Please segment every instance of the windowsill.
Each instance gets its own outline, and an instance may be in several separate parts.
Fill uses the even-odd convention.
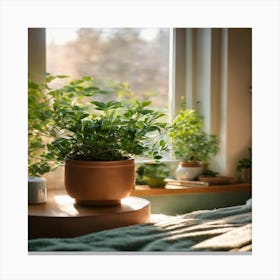
[[[168,195],[182,194],[201,193],[220,192],[241,191],[246,191],[251,190],[251,184],[249,183],[233,183],[235,184],[219,185],[208,186],[192,187],[186,187],[184,188],[180,187],[172,189],[160,188],[150,188],[149,186],[143,185],[138,185],[134,187],[136,188],[132,190],[131,195],[134,196],[140,196]]]
[[[179,194],[206,193],[220,192],[241,191],[250,191],[251,189],[251,183],[231,183],[233,184],[219,185],[204,186],[190,187],[183,187],[185,188],[180,187],[171,189],[167,189],[163,187],[161,188],[150,188],[149,186],[145,185],[136,185],[134,189],[131,192],[131,196],[137,196],[142,197],[140,196],[161,195],[170,195]],[[50,191],[62,191],[66,192],[64,186],[63,187],[60,183],[59,187],[55,187],[51,184],[47,184],[47,189]]]

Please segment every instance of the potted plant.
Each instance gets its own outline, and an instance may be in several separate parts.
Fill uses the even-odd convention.
[[[72,81],[68,84],[59,88],[53,89],[48,86],[44,92],[51,104],[52,120],[49,129],[53,141],[47,144],[48,151],[46,158],[65,165],[65,187],[68,194],[75,199],[77,204],[88,205],[118,205],[121,199],[128,196],[135,183],[135,170],[134,157],[147,155],[156,159],[161,159],[160,152],[168,148],[164,140],[159,140],[160,134],[164,132],[167,123],[159,121],[165,115],[149,107],[150,101],[137,101],[133,103],[116,101],[112,100],[105,102],[98,101],[92,98],[99,93],[105,94],[98,86],[94,85],[94,80],[90,77],[84,77],[81,79]],[[53,80],[57,76],[51,76]]]
[[[138,167],[136,164],[135,181],[136,185],[145,185],[148,183],[144,180],[143,176],[144,178],[144,164],[140,164]]]
[[[147,162],[139,166],[136,172],[137,172],[138,182],[140,182],[140,184],[146,184],[152,188],[156,188],[163,187],[166,185],[165,178],[170,174],[168,166],[164,163],[159,161],[155,161],[153,162]]]
[[[240,160],[239,161],[237,165],[237,170],[239,173],[239,181],[242,182],[251,182],[252,166],[252,152],[251,148],[248,148],[249,156],[250,157],[244,158]]]
[[[177,159],[181,160],[177,169],[176,172],[177,179],[182,180],[192,180],[198,176],[203,172],[203,168],[208,165],[210,158],[218,152],[218,141],[216,135],[212,135],[208,134],[203,130],[204,126],[203,116],[199,114],[196,110],[190,109],[181,109],[179,113],[171,124],[169,135],[172,141],[173,151]]]

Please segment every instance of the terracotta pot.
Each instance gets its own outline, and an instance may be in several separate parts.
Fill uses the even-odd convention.
[[[133,188],[135,183],[135,166],[134,159],[130,159],[117,161],[92,161],[68,160],[65,160],[65,187],[68,194],[75,199],[77,204],[86,205],[116,205],[120,204],[121,199],[128,196]]]
[[[182,180],[192,180],[198,176],[201,175],[205,166],[205,164],[201,162],[180,162],[176,170],[176,175],[177,179]]]

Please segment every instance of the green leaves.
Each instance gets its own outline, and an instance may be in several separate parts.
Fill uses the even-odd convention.
[[[72,134],[78,132],[81,126],[82,121],[91,115],[91,109],[85,107],[83,99],[88,96],[92,96],[101,92],[106,93],[94,85],[93,78],[87,76],[80,79],[73,80],[69,82],[64,86],[54,89],[50,85],[52,82],[71,78],[65,75],[53,75],[46,73],[43,83],[37,83],[31,80],[28,81],[28,165],[29,175],[41,175],[45,172],[49,172],[54,166],[57,166],[56,161],[64,160],[63,155],[65,155],[70,151],[68,143],[69,139],[60,144],[59,150],[57,143],[54,144],[57,148],[51,151],[48,150],[51,140],[59,135],[64,135],[68,137],[68,134]]]
[[[114,91],[115,87],[103,89],[96,85],[93,78],[87,76],[69,81],[69,76],[47,74],[44,82],[40,84],[30,81],[28,90],[29,142],[29,175],[40,174],[49,171],[67,158],[86,160],[118,160],[135,155],[152,157],[157,160],[161,158],[161,153],[167,149],[167,144],[160,138],[165,133],[166,123],[160,121],[166,115],[149,107],[152,103],[148,101],[123,102],[112,100],[105,102],[93,99],[96,94],[106,94]],[[57,79],[66,79],[67,83],[57,88],[53,88],[49,85]],[[129,84],[120,87],[129,88]]]
[[[29,165],[29,174],[33,175],[34,176],[40,176],[50,171],[51,169],[50,165],[46,162],[40,161],[42,162],[37,162],[39,163]]]
[[[123,106],[121,102],[111,100],[106,103],[98,101],[91,101],[90,103],[94,104],[96,106],[96,110],[105,111],[112,109],[122,108]]]
[[[165,163],[159,162],[153,162],[151,163],[147,163],[143,165],[143,174],[145,177],[154,178],[166,178],[169,174],[169,169]]]
[[[173,122],[170,129],[169,136],[171,137],[172,141],[173,150],[176,157],[187,162],[192,161],[197,161],[208,162],[211,156],[216,154],[218,151],[218,141],[216,135],[209,135],[203,131],[204,125],[203,118],[197,111],[189,109],[182,109]]]
[[[83,92],[83,95],[86,96],[92,96],[96,94],[100,91],[98,87],[87,87],[89,88],[85,88]]]
[[[239,160],[236,168],[239,173],[242,169],[251,168],[252,166],[252,148],[248,148],[249,156],[245,158],[243,158]]]
[[[80,134],[75,133],[73,137],[78,142],[83,144],[78,148],[83,150],[83,155],[89,160],[117,160],[132,155],[143,155],[151,149],[153,140],[149,135],[150,132],[155,132],[159,135],[163,129],[158,126],[154,125],[156,117],[155,113],[151,109],[148,117],[146,111],[143,115],[138,111],[138,106],[125,104],[117,101],[99,102],[101,101],[92,101],[91,104],[95,105],[95,109],[99,112],[94,119],[83,121]],[[153,155],[159,158],[159,151]],[[154,146],[154,149],[161,148],[160,146]]]

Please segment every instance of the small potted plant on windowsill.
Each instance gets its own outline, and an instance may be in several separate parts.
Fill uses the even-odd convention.
[[[252,166],[252,151],[250,147],[248,150],[249,154],[249,157],[239,160],[237,167],[237,171],[239,172],[239,181],[243,183],[249,183],[251,182]]]
[[[44,93],[50,101],[52,114],[52,122],[49,128],[51,132],[52,140],[48,145],[47,159],[55,161],[65,165],[65,187],[68,194],[75,199],[78,204],[87,205],[118,205],[121,199],[128,196],[135,183],[135,171],[134,156],[140,156],[147,155],[156,159],[161,159],[160,152],[167,149],[166,143],[158,137],[165,131],[166,123],[160,121],[164,114],[149,108],[150,101],[136,101],[132,104],[124,102],[114,101],[102,102],[91,99],[102,90],[95,85],[92,77],[83,77],[82,79],[73,81],[66,85],[57,89],[51,89],[47,85]],[[92,83],[91,87],[84,87],[88,83]],[[53,80],[56,76],[51,76]]]
[[[177,179],[182,180],[192,180],[203,173],[203,169],[208,165],[210,158],[218,152],[218,141],[216,135],[210,135],[203,131],[204,125],[203,117],[196,110],[188,109],[181,109],[179,113],[171,124],[169,135],[172,141],[173,151],[177,159],[181,160],[177,169],[176,172]]]
[[[152,188],[157,188],[164,187],[166,184],[165,180],[169,175],[170,172],[168,166],[164,163],[159,161],[155,161],[153,162],[147,162],[139,166],[137,170],[138,178],[139,181],[140,179],[140,183],[146,184]]]

